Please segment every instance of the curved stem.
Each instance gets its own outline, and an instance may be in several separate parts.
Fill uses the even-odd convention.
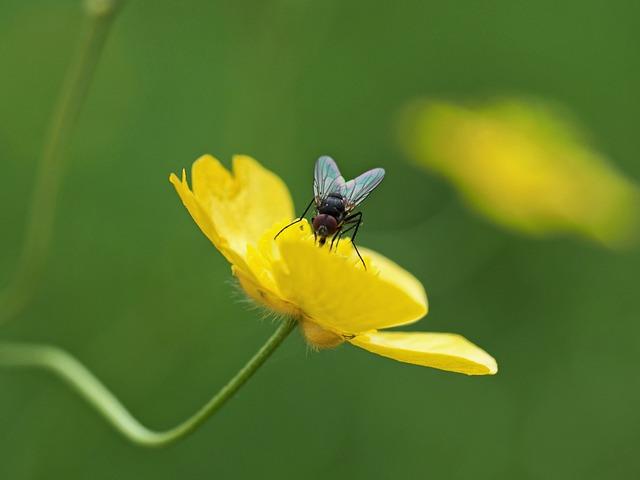
[[[117,430],[132,442],[145,447],[161,447],[172,443],[191,433],[221,408],[258,369],[277,348],[294,328],[296,324],[295,319],[285,319],[276,331],[236,375],[198,411],[192,416],[175,427],[165,431],[154,431],[141,424],[123,405],[86,367],[71,355],[63,350],[54,346],[0,342],[0,366],[17,367],[33,367],[46,369],[62,378],[86,400]]]
[[[25,234],[25,238],[14,275],[10,283],[0,294],[0,323],[17,315],[27,302],[32,293],[41,274],[47,255],[52,232],[59,189],[67,158],[67,151],[73,131],[93,77],[112,22],[121,4],[120,0],[85,0],[85,22],[84,31],[80,39],[77,53],[66,74],[57,104],[53,114],[37,169]]]

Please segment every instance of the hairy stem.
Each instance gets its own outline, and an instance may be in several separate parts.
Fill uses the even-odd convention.
[[[175,442],[193,432],[224,405],[273,353],[295,327],[296,321],[292,319],[286,319],[268,340],[233,378],[225,385],[199,410],[192,416],[175,427],[165,431],[155,431],[148,428],[138,421],[115,396],[86,367],[70,354],[59,348],[53,346],[4,342],[0,343],[0,366],[9,367],[33,367],[48,370],[63,379],[100,413],[113,427],[133,443],[147,447],[161,447]]]
[[[37,169],[26,227],[25,238],[14,275],[9,284],[0,294],[0,324],[16,316],[28,302],[41,276],[49,248],[54,223],[57,199],[62,177],[66,166],[67,152],[72,133],[88,91],[111,26],[121,3],[117,0],[86,0],[85,5],[85,23],[76,54],[66,74],[57,104],[53,113]]]

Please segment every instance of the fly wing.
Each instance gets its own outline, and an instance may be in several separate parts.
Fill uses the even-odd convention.
[[[383,179],[385,174],[385,170],[381,168],[374,168],[345,183],[342,189],[342,194],[346,200],[348,210],[352,210],[358,205],[380,184]]]
[[[314,172],[314,193],[316,204],[319,205],[322,199],[331,193],[341,193],[345,185],[345,181],[338,168],[334,160],[328,156],[321,156],[316,162]]]

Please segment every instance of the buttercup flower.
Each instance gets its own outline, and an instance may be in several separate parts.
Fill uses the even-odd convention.
[[[461,336],[449,333],[383,332],[378,330],[413,323],[427,314],[427,298],[423,287],[417,279],[397,265],[374,251],[359,246],[367,268],[363,267],[350,242],[344,239],[334,251],[317,245],[310,227],[306,221],[287,229],[274,241],[275,234],[295,217],[290,193],[281,179],[247,156],[234,156],[232,173],[211,156],[205,155],[193,163],[190,190],[184,169],[181,179],[172,173],[170,180],[188,211],[202,231],[230,263],[233,274],[249,297],[274,312],[296,318],[308,343],[317,348],[332,347],[345,341],[371,352],[404,362],[472,375],[493,374],[497,371],[496,362],[491,356]],[[344,292],[349,292],[349,300],[344,300]]]
[[[501,225],[531,234],[549,234],[559,232],[573,232],[613,247],[629,243],[637,233],[640,195],[636,186],[615,170],[602,155],[589,148],[573,123],[549,104],[516,100],[504,100],[483,106],[469,107],[434,101],[416,101],[409,105],[402,116],[399,130],[403,147],[418,164],[439,173],[452,182],[471,206]]]

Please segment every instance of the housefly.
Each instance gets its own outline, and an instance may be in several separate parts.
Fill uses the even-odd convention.
[[[352,232],[351,239],[357,254],[366,270],[366,265],[355,243],[355,238],[362,220],[362,212],[353,212],[380,183],[384,179],[385,171],[381,168],[374,168],[349,181],[345,181],[333,159],[328,156],[321,156],[315,164],[313,188],[314,196],[300,217],[284,227],[275,235],[274,240],[286,229],[302,220],[313,204],[315,207],[316,213],[311,222],[315,237],[322,247],[330,237],[330,249],[339,242],[340,238],[347,233]]]

